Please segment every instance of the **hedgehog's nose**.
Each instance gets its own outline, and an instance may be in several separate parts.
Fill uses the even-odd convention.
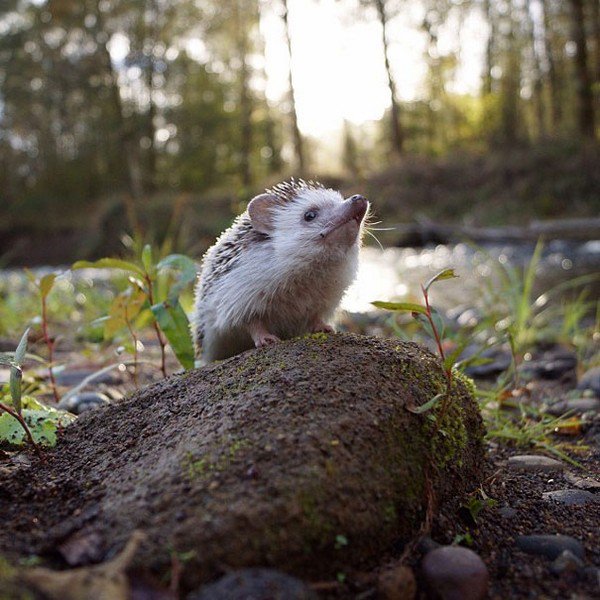
[[[351,196],[349,199],[350,202],[354,204],[358,202],[366,202],[366,198],[363,196],[359,194],[358,194]]]

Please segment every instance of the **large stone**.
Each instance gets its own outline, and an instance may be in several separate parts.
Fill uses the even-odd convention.
[[[425,556],[422,566],[423,576],[431,596],[443,600],[481,600],[487,595],[489,580],[489,572],[483,560],[472,550],[458,546],[444,546],[432,551]]]
[[[146,541],[136,555],[136,566],[169,572],[175,552],[181,559],[184,587],[191,589],[229,569],[253,566],[272,567],[301,577],[334,578],[339,571],[373,562],[380,553],[417,533],[425,512],[425,476],[438,500],[456,500],[475,486],[484,464],[481,418],[468,381],[457,375],[439,434],[430,413],[416,414],[407,408],[422,405],[444,389],[445,381],[438,359],[415,344],[350,335],[319,334],[248,352],[145,388],[125,401],[85,413],[66,432],[56,448],[34,472],[18,473],[3,488],[3,527],[0,531],[0,555],[52,554],[82,530],[99,534],[105,559],[121,549],[136,529],[146,532]]]

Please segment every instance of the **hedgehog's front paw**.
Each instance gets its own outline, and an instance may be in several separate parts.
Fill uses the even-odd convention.
[[[262,322],[255,322],[250,325],[248,329],[256,348],[264,347],[278,342],[281,340],[275,335],[270,333],[266,327]]]
[[[258,348],[264,347],[280,342],[280,338],[275,335],[266,333],[266,334],[259,336],[254,339],[255,346]]]
[[[330,325],[320,320],[314,322],[310,329],[310,333],[333,333],[335,332],[334,328]]]

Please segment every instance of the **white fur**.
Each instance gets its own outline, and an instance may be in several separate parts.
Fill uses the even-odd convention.
[[[229,272],[213,280],[208,289],[202,291],[202,280],[215,267],[213,257],[218,246],[233,238],[232,228],[224,233],[205,256],[200,281],[197,289],[194,322],[204,333],[202,344],[202,359],[207,362],[228,357],[255,346],[247,328],[253,321],[260,320],[269,332],[285,340],[311,331],[316,323],[330,321],[344,293],[356,275],[362,228],[354,219],[322,238],[322,234],[332,222],[344,199],[337,191],[321,189],[307,189],[300,192],[297,199],[274,207],[270,239],[250,244],[242,253],[236,266]],[[309,223],[303,217],[308,210],[318,210],[318,217]]]

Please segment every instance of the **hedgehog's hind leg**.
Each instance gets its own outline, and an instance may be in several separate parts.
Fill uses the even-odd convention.
[[[225,359],[255,347],[255,345],[248,331],[242,328],[234,328],[223,330],[211,327],[207,327],[205,331],[202,350],[202,356],[203,362],[208,363],[217,360]]]
[[[248,327],[248,331],[256,347],[258,348],[273,344],[281,341],[279,337],[269,332],[265,324],[259,320],[255,320]]]

